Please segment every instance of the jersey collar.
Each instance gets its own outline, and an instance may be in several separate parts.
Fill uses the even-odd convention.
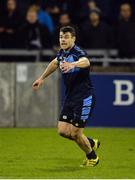
[[[71,49],[66,51],[64,50],[63,49],[64,54],[70,54],[74,49],[76,45],[74,43],[74,45]]]

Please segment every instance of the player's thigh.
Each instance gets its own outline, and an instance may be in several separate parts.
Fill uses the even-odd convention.
[[[59,121],[58,124],[58,133],[61,135],[68,135],[69,136],[71,132],[71,124],[67,123],[68,122]]]
[[[65,132],[66,133],[70,134],[71,124],[71,122],[73,118],[73,112],[72,107],[71,107],[69,102],[65,102],[63,107],[61,111],[58,123],[58,132],[61,133]]]

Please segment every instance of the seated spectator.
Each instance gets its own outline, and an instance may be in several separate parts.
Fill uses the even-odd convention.
[[[16,48],[18,47],[17,42],[17,32],[21,22],[21,17],[17,9],[17,7],[16,0],[7,0],[6,9],[6,10],[3,16],[4,27],[3,44],[4,48]]]
[[[91,11],[89,15],[89,20],[82,24],[81,29],[80,35],[81,41],[81,46],[85,48],[94,49],[105,49],[112,48],[113,46],[113,37],[111,28],[105,23],[101,21],[101,13],[99,9],[98,8],[91,10]]]
[[[47,28],[40,24],[38,21],[37,9],[35,7],[31,7],[28,11],[26,17],[26,23],[21,27],[20,32],[20,36],[21,48],[33,49],[50,48],[52,47],[51,38],[51,36]]]
[[[69,14],[67,12],[63,12],[59,17],[59,22],[58,26],[55,31],[54,34],[54,45],[57,46],[58,46],[59,42],[59,31],[61,27],[71,25],[71,20]]]
[[[120,15],[117,26],[117,32],[116,30],[117,36],[117,45],[119,52],[119,56],[122,58],[130,58],[135,57],[135,25],[132,21],[132,10],[130,4],[126,3],[125,3],[120,6]]]

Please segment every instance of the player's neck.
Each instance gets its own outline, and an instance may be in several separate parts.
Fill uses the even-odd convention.
[[[63,51],[68,52],[75,46],[75,42],[72,46],[67,49],[66,49]]]

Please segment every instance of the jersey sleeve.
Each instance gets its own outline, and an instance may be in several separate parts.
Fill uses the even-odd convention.
[[[78,51],[77,56],[78,60],[83,57],[85,57],[89,59],[89,58],[86,52],[82,50],[80,51]]]

